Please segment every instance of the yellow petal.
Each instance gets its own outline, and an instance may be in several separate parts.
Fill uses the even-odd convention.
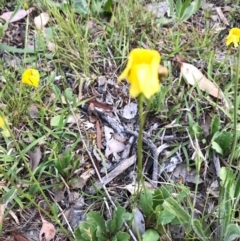
[[[129,78],[131,84],[130,89],[130,96],[135,97],[141,93],[143,93],[145,97],[149,99],[152,96],[160,90],[160,84],[158,78],[158,74],[156,70],[154,72],[151,65],[143,64],[139,65],[135,65],[131,70],[131,74]]]
[[[39,82],[40,78],[40,76],[38,70],[32,69],[28,69],[23,73],[22,78],[22,83],[25,84],[30,85],[36,87],[38,87]]]
[[[238,28],[232,28],[229,33],[229,34],[226,39],[226,45],[229,46],[232,42],[236,48],[239,44],[240,40],[240,29]]]
[[[3,118],[1,116],[0,119],[0,128],[4,128],[5,127],[5,123]]]
[[[160,55],[157,51],[153,50],[141,49],[137,48],[130,52],[127,66],[123,72],[118,79],[120,80],[125,78],[131,84],[130,89],[130,95],[133,97],[137,97],[140,93],[144,94],[146,98],[149,98],[160,90],[160,84],[158,78],[158,74],[160,59]]]

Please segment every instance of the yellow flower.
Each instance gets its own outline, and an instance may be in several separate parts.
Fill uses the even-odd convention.
[[[159,70],[160,59],[161,59],[159,52],[155,50],[150,50],[137,48],[132,50],[129,55],[127,66],[120,76],[119,75],[118,82],[125,78],[130,84],[130,96],[135,97],[142,93],[148,99],[152,97],[156,93],[160,91],[160,82],[158,78]]]
[[[5,128],[5,123],[4,119],[0,116],[0,128]]]
[[[237,47],[240,41],[240,29],[238,28],[232,28],[229,33],[229,34],[226,39],[226,45],[229,46],[232,42],[234,45],[234,47]]]
[[[38,70],[32,69],[28,69],[23,73],[22,78],[22,83],[24,84],[31,85],[35,87],[38,87],[39,82],[40,78],[40,76]]]

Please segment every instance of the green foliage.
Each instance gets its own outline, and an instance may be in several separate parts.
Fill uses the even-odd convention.
[[[188,223],[190,219],[190,216],[179,203],[182,199],[186,197],[189,190],[183,187],[182,193],[181,191],[175,200],[171,194],[173,190],[170,185],[164,185],[153,193],[149,190],[146,190],[140,197],[139,204],[145,216],[157,225],[155,227],[158,231],[162,226],[170,223],[174,220],[175,223]]]
[[[122,207],[118,204],[115,205],[118,207],[114,210],[112,219],[107,221],[105,221],[102,215],[98,212],[92,211],[87,214],[87,216],[86,221],[80,224],[78,228],[75,232],[76,240],[87,241],[103,241],[107,240],[122,241],[128,241],[130,238],[129,234],[125,232],[120,231],[123,226],[124,222],[125,221],[129,221],[131,220],[133,216],[129,213]]]
[[[239,239],[240,239],[240,227],[234,224],[229,224],[227,227],[227,229],[224,237],[224,241],[233,241]]]
[[[215,115],[212,119],[211,124],[211,135],[214,136],[214,134],[218,132],[219,131],[221,127],[220,122],[220,118],[216,116]]]
[[[194,14],[198,11],[201,6],[201,0],[193,0],[195,1],[189,0],[184,1],[180,0],[175,1],[173,0],[167,0],[170,10],[170,16],[172,17],[173,21],[178,22],[178,23],[186,21],[188,19]]]
[[[111,13],[113,6],[114,3],[113,0],[89,0],[91,1],[83,0],[69,0],[60,4],[52,2],[51,1],[51,5],[56,6],[63,11],[67,11],[71,9],[73,9],[75,13],[82,15],[93,14],[93,15],[97,15],[105,13]]]
[[[234,217],[237,210],[237,206],[239,201],[240,195],[240,178],[238,174],[233,172],[229,167],[222,167],[220,172],[221,186],[221,192],[220,199],[221,201],[219,211],[219,219],[221,226],[221,237],[225,237],[227,239],[230,237],[226,236],[226,232],[232,233],[230,234],[232,235],[239,235],[239,229],[235,228],[235,226],[232,226],[232,221]]]
[[[166,110],[166,106],[164,105],[165,99],[166,101],[166,96],[169,91],[169,87],[161,85],[161,89],[159,93],[156,94],[151,98],[150,103],[151,103],[150,105],[150,109],[156,113],[156,114],[164,110],[165,108]]]
[[[203,230],[202,225],[200,221],[196,219],[195,218],[192,222],[192,226],[194,231],[200,239],[200,240],[204,241],[208,241],[209,240],[206,236],[205,232]]]
[[[60,174],[65,178],[67,178],[71,177],[71,176],[78,167],[79,169],[80,163],[79,158],[74,155],[72,151],[73,150],[67,150],[61,154],[57,155],[55,159],[54,158],[54,163],[55,167]]]
[[[149,229],[143,234],[142,239],[143,237],[142,241],[158,241],[159,239],[159,234],[153,229]]]
[[[211,124],[211,134],[212,138],[211,139],[211,143],[212,149],[216,151],[218,153],[224,156],[226,156],[229,154],[231,145],[233,140],[233,136],[232,132],[221,130],[220,118],[216,116],[213,117]]]

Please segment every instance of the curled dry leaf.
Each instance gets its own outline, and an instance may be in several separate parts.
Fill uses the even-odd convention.
[[[42,220],[42,227],[40,231],[39,238],[40,241],[50,241],[54,239],[56,232],[54,225],[46,220],[42,217],[41,216]]]
[[[214,83],[209,80],[203,75],[201,71],[194,66],[190,64],[186,63],[181,63],[181,72],[182,74],[189,84],[193,85],[193,86],[197,84],[201,90],[208,92],[208,93],[216,98],[222,99],[222,96],[221,91]]]
[[[11,19],[11,17],[14,12],[9,12],[3,13],[0,17],[1,18],[2,18],[7,21],[10,19],[9,23],[10,21],[10,23],[18,21],[22,19],[34,10],[34,8],[30,8],[27,10],[21,9],[18,11],[16,13]]]
[[[122,115],[125,119],[129,120],[134,118],[136,115],[138,110],[137,105],[137,104],[132,102],[124,106]]]
[[[191,85],[195,86],[196,85],[203,91],[207,92],[214,97],[222,100],[224,103],[226,109],[229,109],[229,106],[225,98],[223,93],[217,85],[208,79],[203,75],[201,71],[194,66],[190,64],[184,62],[180,62],[181,66],[181,72],[186,81]]]
[[[122,152],[125,148],[125,144],[120,142],[114,138],[112,134],[114,133],[112,129],[107,126],[104,126],[104,133],[105,131],[106,144],[105,155],[108,159],[108,156],[114,153]]]
[[[24,236],[16,231],[11,231],[11,235],[13,236],[16,241],[29,241],[29,239],[28,239]]]
[[[49,17],[48,13],[44,12],[42,13],[38,16],[34,18],[34,23],[36,27],[40,30],[43,30],[45,26],[48,22],[49,21]]]

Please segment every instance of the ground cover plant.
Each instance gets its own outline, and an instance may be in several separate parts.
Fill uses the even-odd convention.
[[[191,0],[143,1],[85,0],[58,1],[42,0],[38,1],[0,0],[0,199],[0,240],[28,241],[33,240],[111,240],[115,241],[140,240],[212,240],[231,241],[240,239],[239,216],[240,178],[239,113],[240,45],[240,0],[208,1]]]

